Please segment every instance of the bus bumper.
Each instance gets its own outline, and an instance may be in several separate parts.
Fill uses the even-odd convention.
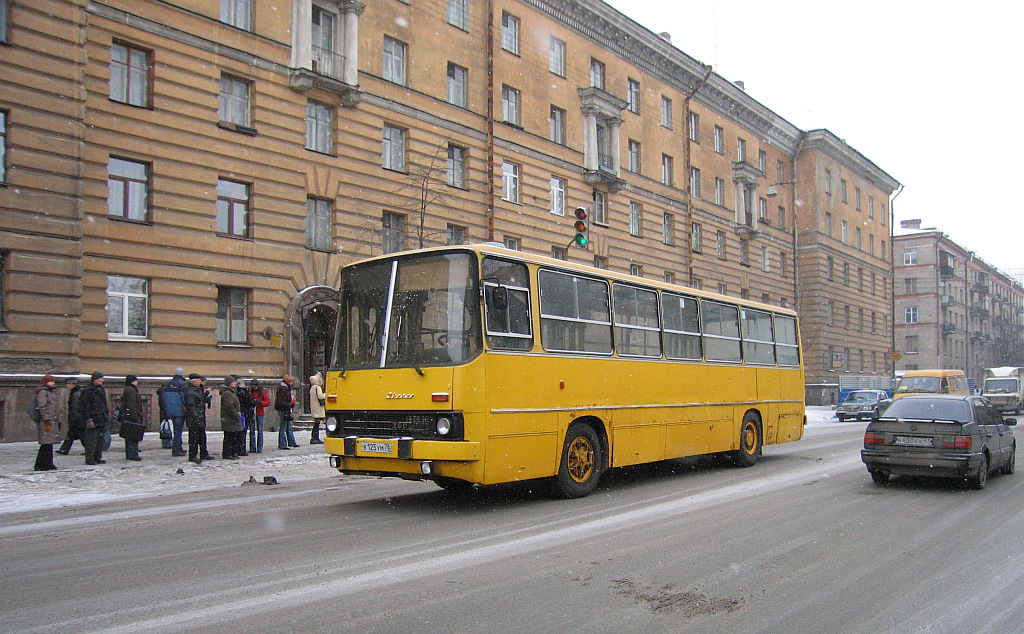
[[[351,436],[342,438],[329,437],[325,439],[325,450],[330,456],[331,465],[344,474],[385,475],[421,477],[435,475],[465,478],[473,469],[469,463],[480,461],[480,444],[476,442],[416,440],[407,438],[395,439],[366,438]]]

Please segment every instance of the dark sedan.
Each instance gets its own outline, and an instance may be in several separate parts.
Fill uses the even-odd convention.
[[[985,398],[966,395],[910,395],[892,403],[880,417],[874,418],[865,431],[862,459],[875,482],[885,484],[891,475],[903,475],[966,478],[973,488],[983,489],[991,473],[1013,473],[1015,466],[1015,438],[1009,426],[1017,424],[1015,419],[1005,419]]]

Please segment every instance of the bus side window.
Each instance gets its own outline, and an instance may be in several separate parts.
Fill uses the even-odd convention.
[[[481,278],[484,294],[485,326],[488,346],[494,349],[529,350],[533,348],[532,320],[528,268],[523,264],[488,257],[483,260]]]
[[[950,393],[949,381],[946,377],[942,377],[941,382],[940,393],[946,394]]]

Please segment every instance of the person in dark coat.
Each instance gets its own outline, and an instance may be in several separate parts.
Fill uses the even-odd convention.
[[[246,449],[246,431],[254,426],[255,420],[255,403],[248,389],[246,389],[241,378],[234,374],[236,381],[235,392],[239,400],[241,411],[243,429],[237,438],[236,455],[241,457],[249,455]]]
[[[189,445],[188,460],[196,464],[200,464],[202,460],[212,460],[207,448],[206,425],[206,412],[209,402],[209,398],[204,389],[202,376],[194,372],[189,377],[189,384],[184,394],[185,424],[188,430],[188,439]]]
[[[86,447],[85,463],[88,465],[105,464],[106,460],[102,460],[103,440],[109,420],[109,407],[104,385],[104,376],[102,372],[92,372],[90,384],[82,392],[79,404],[79,415],[85,426],[84,443]]]
[[[278,413],[279,427],[279,449],[289,449],[300,446],[296,443],[292,427],[292,409],[296,401],[293,392],[294,377],[290,375],[284,375],[275,395],[275,409]]]
[[[172,449],[172,456],[181,457],[186,455],[182,442],[182,435],[185,424],[184,393],[188,385],[185,377],[183,368],[179,367],[175,370],[175,375],[157,390],[161,412],[161,420],[168,419],[172,420],[172,438],[167,446]]]
[[[125,423],[133,423],[139,425],[144,425],[144,421],[142,400],[138,388],[138,378],[133,375],[127,375],[125,379],[126,386],[121,399],[121,420],[122,428],[121,435],[125,441],[126,460],[135,461],[142,461],[139,452],[139,440],[126,435]]]
[[[238,382],[236,377],[230,375],[225,378],[224,383],[220,390],[221,402],[220,406],[221,424],[224,435],[222,453],[222,459],[237,460],[236,451],[240,437],[245,432],[242,423],[240,402],[235,390]]]
[[[45,375],[41,381],[41,387],[36,392],[35,401],[40,417],[37,423],[39,448],[33,470],[40,471],[54,470],[58,467],[53,464],[53,445],[60,440],[62,424],[60,420],[59,399],[56,389],[56,379],[50,375]]]
[[[66,385],[69,391],[67,401],[67,425],[66,436],[60,448],[54,451],[58,454],[68,455],[75,440],[82,442],[84,449],[84,422],[81,421],[78,412],[81,393],[81,386],[79,386],[77,378],[71,377],[66,380]]]

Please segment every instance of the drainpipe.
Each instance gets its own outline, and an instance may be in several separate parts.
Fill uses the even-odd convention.
[[[688,274],[688,285],[692,287],[694,278],[693,273],[693,261],[691,236],[692,226],[691,155],[692,132],[690,128],[690,101],[705,84],[713,71],[711,65],[704,65],[705,73],[703,77],[691,91],[685,96],[683,104],[684,124],[686,130],[685,134],[684,155],[684,172],[683,176],[686,180],[687,203],[686,214],[687,221],[686,225],[687,239],[690,247],[686,251],[686,259]]]
[[[897,193],[889,200],[889,211],[890,215],[889,224],[890,237],[889,244],[890,278],[893,283],[890,287],[890,313],[892,317],[890,335],[892,352],[896,352],[895,331],[895,322],[896,318],[895,309],[895,253],[893,240],[894,234],[894,224],[895,216],[894,207],[895,199],[901,194],[904,189],[904,185],[900,184]],[[894,381],[893,388],[895,388],[895,366],[897,362],[890,357],[892,370],[891,375]],[[940,339],[942,337],[940,329]]]
[[[494,146],[494,9],[493,0],[488,0],[487,5],[487,89],[486,112],[486,137],[487,171],[486,175],[487,199],[486,217],[487,225],[487,241],[495,241],[494,227],[495,221],[495,180],[494,173],[495,169]]]

